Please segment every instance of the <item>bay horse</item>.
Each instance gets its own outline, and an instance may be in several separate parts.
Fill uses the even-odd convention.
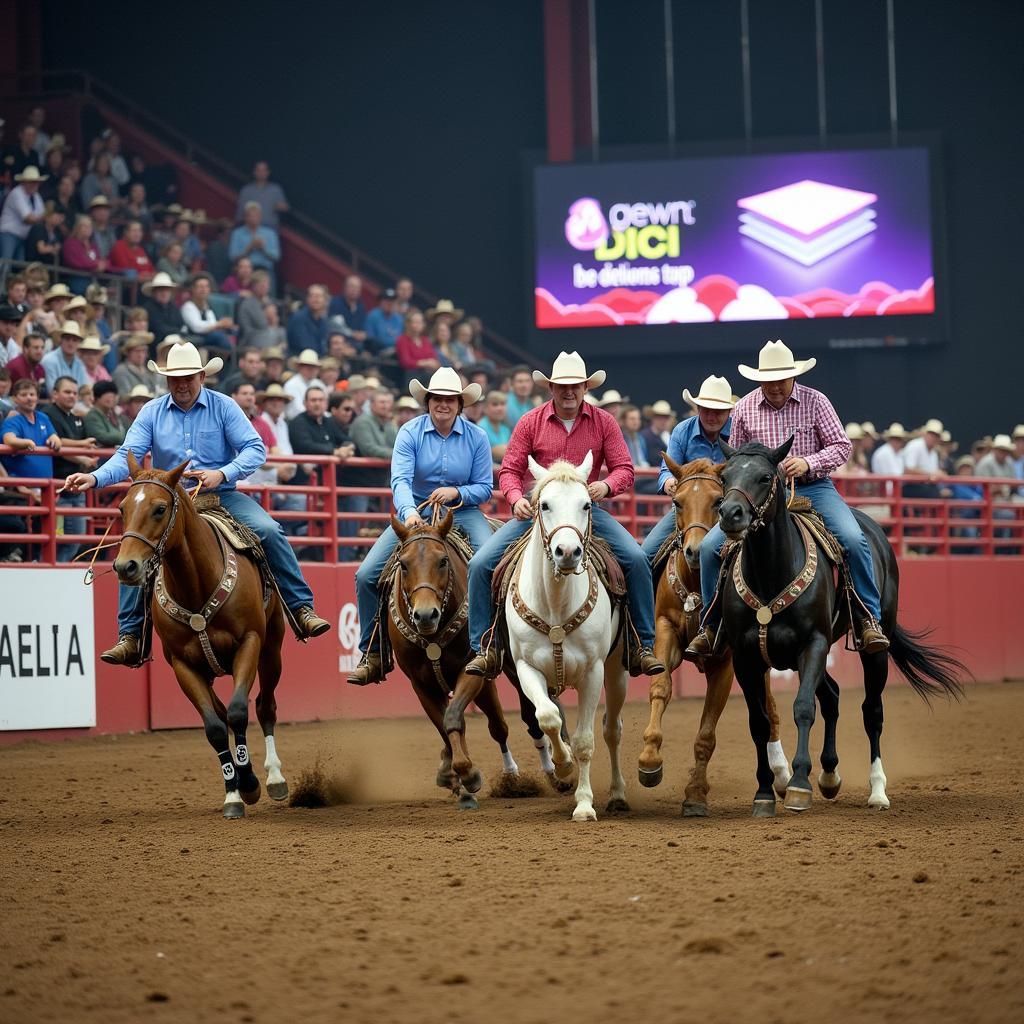
[[[644,747],[639,759],[639,782],[646,787],[658,786],[663,779],[662,718],[672,698],[672,672],[682,663],[682,653],[699,630],[701,606],[699,549],[703,538],[718,518],[718,504],[723,494],[721,475],[724,466],[703,458],[681,466],[662,452],[667,467],[678,483],[672,498],[677,525],[673,542],[655,594],[655,653],[666,668],[665,674],[653,677],[650,686],[651,717],[643,735]],[[717,723],[727,703],[733,680],[732,654],[727,650],[703,662],[707,688],[697,735],[694,742],[694,759],[681,810],[684,817],[707,817],[707,768],[715,749]],[[768,757],[775,776],[774,785],[780,796],[784,795],[790,774],[780,737],[780,721],[776,703],[766,676],[765,696],[770,725]]]
[[[724,572],[721,582],[722,621],[732,652],[734,669],[748,705],[750,729],[757,754],[757,788],[753,816],[775,815],[774,776],[767,759],[768,719],[765,712],[764,680],[771,667],[798,670],[800,680],[793,710],[799,736],[784,807],[799,812],[811,807],[809,733],[814,720],[816,694],[826,723],[818,786],[825,799],[835,799],[841,786],[835,740],[839,708],[839,686],[826,670],[827,651],[850,628],[849,609],[837,590],[831,568],[824,557],[815,560],[816,543],[807,544],[784,499],[784,484],[779,468],[792,447],[793,437],[774,450],[753,442],[737,450],[721,443],[727,458],[722,474],[724,496],[718,516],[727,538],[742,543],[734,567]],[[869,806],[881,810],[889,807],[880,749],[883,715],[882,695],[887,680],[889,655],[915,691],[927,701],[934,695],[962,697],[961,677],[970,677],[969,670],[955,658],[923,642],[927,634],[908,631],[897,622],[899,574],[895,554],[880,526],[856,508],[852,510],[869,543],[881,597],[881,627],[890,641],[889,652],[860,653],[866,690],[861,712],[870,747]]]
[[[202,717],[206,735],[219,760],[225,788],[223,816],[228,819],[244,818],[244,804],[256,804],[262,791],[252,766],[246,739],[249,694],[258,671],[260,684],[255,710],[265,738],[268,795],[279,802],[289,794],[275,745],[276,708],[275,691],[281,672],[281,648],[286,622],[276,589],[271,588],[267,606],[259,570],[248,557],[238,557],[211,524],[203,520],[180,482],[188,461],[170,471],[142,470],[131,451],[127,455],[131,483],[120,507],[124,530],[113,567],[122,585],[143,586],[158,572],[152,607],[153,622],[180,687]],[[217,675],[232,675],[234,687],[227,709],[212,688]],[[229,745],[228,727],[236,740],[233,755]]]
[[[574,821],[596,820],[590,774],[594,745],[594,720],[603,685],[607,701],[603,734],[610,754],[612,781],[606,810],[613,813],[629,811],[619,759],[622,726],[620,715],[626,696],[628,678],[622,661],[621,612],[613,605],[592,564],[591,499],[586,485],[593,463],[593,453],[589,451],[579,467],[560,460],[546,470],[529,457],[529,468],[536,482],[533,492],[534,523],[505,602],[509,650],[522,691],[536,709],[537,720],[549,742],[556,776],[564,781],[572,776],[574,756],[579,768]],[[570,748],[562,739],[562,713],[548,693],[558,694],[566,687],[576,688],[579,696],[577,721]]]
[[[408,527],[395,516],[390,522],[399,542],[398,566],[389,603],[388,631],[395,659],[410,682],[426,714],[440,734],[444,744],[436,784],[459,794],[460,809],[476,809],[474,794],[481,788],[482,776],[470,758],[465,738],[464,709],[473,701],[487,717],[488,731],[501,750],[504,774],[516,777],[519,769],[508,747],[508,728],[493,679],[485,680],[461,672],[471,657],[468,634],[467,580],[469,564],[450,538],[453,521],[453,510],[434,504],[430,523]],[[451,712],[462,725],[450,732],[445,720],[449,710],[449,694],[452,689]],[[458,680],[453,687],[448,680]]]

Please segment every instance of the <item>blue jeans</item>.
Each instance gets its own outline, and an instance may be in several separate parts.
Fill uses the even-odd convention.
[[[643,646],[654,646],[654,599],[650,567],[644,553],[631,534],[601,506],[593,505],[593,533],[608,542],[625,573],[630,611],[635,629]],[[533,522],[511,519],[487,541],[471,561],[469,576],[470,643],[473,650],[479,653],[483,635],[490,627],[494,617],[491,583],[494,570],[507,548],[532,527]]]
[[[287,607],[293,611],[304,605],[313,606],[313,595],[302,575],[293,549],[286,539],[280,524],[276,521],[252,498],[234,489],[218,491],[221,506],[239,521],[253,530],[259,537]],[[120,585],[119,589],[118,634],[140,636],[143,620],[143,588]]]
[[[654,527],[645,539],[642,545],[642,549],[648,561],[648,565],[653,565],[654,560],[663,543],[671,536],[676,526],[675,506],[670,506],[669,510]]]
[[[87,521],[84,517],[73,517],[65,515],[63,519],[63,532],[67,535],[79,534],[84,533]],[[58,562],[70,562],[79,551],[81,544],[77,542],[68,544],[58,544],[56,550],[56,558]],[[57,507],[66,507],[83,508],[85,504],[85,493],[70,494],[64,493],[57,498]]]
[[[378,582],[384,567],[398,543],[398,538],[390,525],[379,537],[356,571],[356,585],[360,632],[359,648],[362,653],[366,653],[370,642],[378,606]],[[479,551],[493,536],[485,517],[478,507],[465,507],[454,511],[454,521],[467,535],[474,552]]]
[[[845,550],[850,568],[854,589],[872,616],[877,620],[881,619],[880,595],[875,575],[870,546],[857,520],[829,479],[822,479],[803,485],[797,485],[797,494],[807,498]],[[717,522],[703,540],[700,550],[702,596],[705,608],[709,608],[713,598],[721,564],[720,550],[726,537]],[[760,595],[764,600],[774,595]]]
[[[0,259],[4,259],[23,260],[25,253],[25,240],[12,233],[6,232],[0,233]]]

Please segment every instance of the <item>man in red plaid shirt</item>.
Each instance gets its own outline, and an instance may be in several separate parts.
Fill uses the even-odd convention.
[[[762,385],[741,399],[733,409],[730,447],[737,448],[749,442],[758,442],[770,448],[778,448],[792,435],[794,439],[789,455],[780,466],[787,481],[796,479],[797,493],[808,499],[846,551],[854,589],[868,611],[859,624],[859,648],[870,654],[888,649],[890,643],[880,628],[880,598],[870,547],[854,515],[838,493],[829,476],[849,459],[853,447],[835,410],[824,394],[796,382],[796,378],[816,366],[816,359],[796,360],[783,341],[772,341],[762,348],[757,369],[744,365],[737,367],[743,376]],[[726,537],[717,523],[704,539],[700,551],[703,607],[710,609],[703,626],[683,655],[689,660],[699,660],[712,655],[719,616],[717,608],[711,608],[721,565],[721,549]]]
[[[640,643],[631,650],[630,674],[656,675],[666,670],[653,653],[654,638],[654,601],[649,563],[635,539],[597,502],[629,491],[634,483],[633,465],[619,425],[611,415],[583,400],[587,389],[602,385],[606,375],[603,369],[588,375],[583,359],[576,353],[561,353],[555,361],[550,379],[538,370],[533,373],[535,382],[549,386],[552,400],[526,413],[515,426],[499,472],[499,485],[514,515],[473,557],[469,566],[469,639],[475,655],[465,670],[470,674],[492,677],[499,671],[494,644],[481,653],[482,638],[493,622],[494,612],[491,588],[492,575],[505,550],[532,527],[533,507],[525,495],[529,455],[546,468],[561,458],[579,466],[588,452],[593,452],[593,468],[589,480],[594,534],[608,542],[625,572],[631,618]],[[607,465],[609,475],[603,480],[598,479],[603,465]]]

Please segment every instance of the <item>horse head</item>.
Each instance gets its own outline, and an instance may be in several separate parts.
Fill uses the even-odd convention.
[[[579,573],[590,540],[592,500],[588,488],[588,479],[593,467],[593,453],[589,451],[579,467],[565,460],[556,461],[548,470],[541,466],[530,456],[528,462],[530,471],[536,482],[532,495],[536,521],[547,556],[559,576]]]
[[[121,512],[123,529],[121,542],[113,567],[121,582],[129,586],[142,586],[147,579],[152,561],[161,557],[171,537],[181,496],[178,490],[179,481],[187,465],[187,461],[168,472],[141,469],[133,453],[129,450],[127,458],[131,484],[119,507]]]
[[[724,534],[732,541],[741,539],[751,530],[755,530],[774,519],[778,506],[781,476],[778,469],[789,453],[794,439],[792,435],[775,450],[757,443],[749,443],[736,450],[723,441],[720,445],[727,459],[721,474],[724,494],[719,511],[719,521]]]
[[[699,569],[699,550],[704,536],[714,525],[718,512],[718,502],[722,499],[723,489],[721,475],[724,463],[717,465],[706,459],[699,459],[684,465],[677,464],[663,451],[666,465],[677,481],[677,486],[673,496],[677,530],[680,535],[683,554],[687,564],[693,572]]]
[[[434,635],[440,626],[444,609],[453,586],[452,557],[447,541],[447,537],[453,525],[452,509],[445,509],[443,517],[436,525],[420,525],[408,527],[396,517],[392,517],[392,526],[399,540],[399,559],[400,577],[397,582],[403,596],[412,626],[423,636]]]

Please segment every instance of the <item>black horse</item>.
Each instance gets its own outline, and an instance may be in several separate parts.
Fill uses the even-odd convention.
[[[798,670],[800,682],[793,710],[799,736],[784,806],[795,811],[811,807],[809,732],[814,721],[816,694],[826,723],[818,788],[827,799],[835,798],[841,785],[835,741],[839,704],[839,687],[826,671],[827,650],[849,629],[849,610],[837,590],[830,565],[821,557],[801,594],[787,607],[771,615],[763,607],[758,614],[738,593],[730,567],[721,582],[722,624],[732,649],[734,670],[748,705],[750,730],[757,752],[757,792],[754,802],[754,816],[775,815],[774,775],[768,761],[769,720],[765,708],[765,681],[769,668],[762,654],[758,623],[767,619],[765,647],[773,668]],[[786,503],[784,482],[778,468],[791,449],[793,437],[775,450],[753,442],[737,450],[721,443],[728,460],[722,474],[724,494],[719,510],[720,526],[730,540],[743,540],[739,555],[743,583],[759,602],[767,604],[792,585],[807,566],[805,544]],[[970,677],[967,668],[954,658],[922,642],[928,634],[914,634],[897,624],[899,570],[894,553],[880,526],[856,509],[852,510],[870,545],[881,598],[881,625],[891,644],[889,652],[860,653],[865,679],[863,718],[870,745],[870,807],[888,808],[880,751],[883,718],[882,695],[887,679],[889,654],[915,691],[926,700],[935,695],[962,696],[960,677]]]

